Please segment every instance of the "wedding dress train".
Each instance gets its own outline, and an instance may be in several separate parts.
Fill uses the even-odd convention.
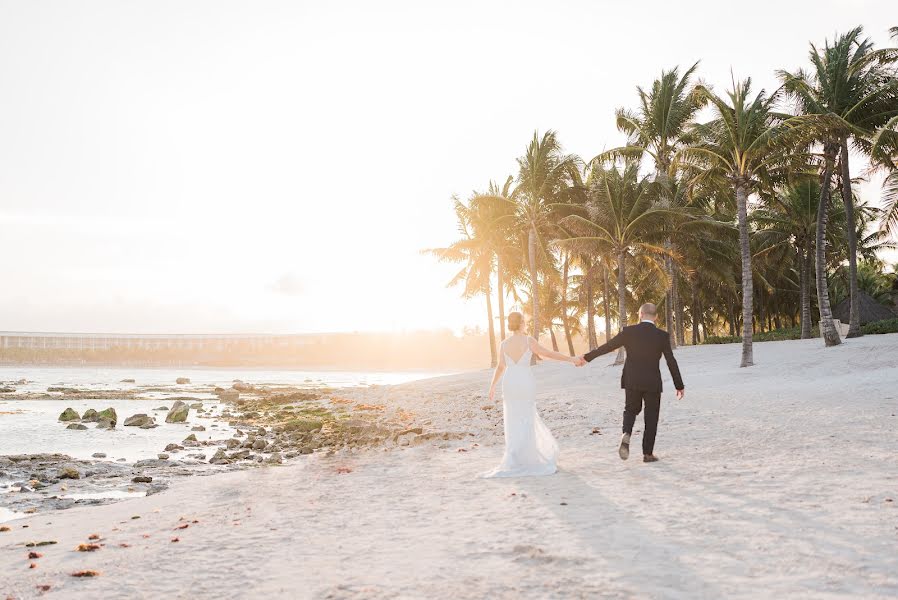
[[[529,346],[516,362],[506,353],[504,341],[501,349],[506,359],[506,369],[502,381],[502,388],[504,412],[505,451],[500,465],[482,477],[492,477],[542,476],[553,474],[557,469],[558,444],[536,410],[535,401],[536,390],[534,377],[530,364],[532,353]]]

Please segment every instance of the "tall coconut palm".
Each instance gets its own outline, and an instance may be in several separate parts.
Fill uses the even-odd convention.
[[[610,274],[611,270],[609,265],[613,263],[607,255],[600,255],[602,266],[603,289],[602,298],[604,321],[605,342],[610,341],[612,329],[611,322],[613,314],[612,289],[610,281]]]
[[[619,108],[616,112],[617,128],[628,135],[627,145],[604,153],[603,158],[612,155],[637,155],[648,154],[654,162],[656,175],[659,179],[668,176],[674,154],[689,141],[690,125],[703,104],[703,97],[692,93],[691,81],[700,63],[696,62],[681,75],[678,67],[662,72],[660,77],[655,79],[648,91],[638,86],[639,106],[635,111]],[[667,264],[670,287],[666,296],[665,309],[668,325],[671,330],[673,345],[683,342],[683,321],[675,317],[681,314],[675,264],[668,259]]]
[[[763,196],[761,207],[752,215],[759,227],[758,236],[762,247],[761,251],[766,252],[786,244],[792,244],[797,255],[796,268],[799,274],[801,340],[811,338],[811,301],[810,286],[818,207],[820,194],[820,185],[817,178],[808,176],[800,179],[773,194]]]
[[[879,264],[879,256],[882,251],[895,250],[896,244],[887,232],[871,226],[882,221],[883,209],[873,206],[862,200],[857,195],[853,197],[854,213],[857,217],[856,226],[857,250],[859,261],[865,261]],[[834,270],[840,269],[844,262],[844,252],[837,253],[838,261],[834,266]],[[835,215],[835,219],[843,224],[845,219],[844,211],[840,209]],[[861,284],[861,278],[859,274],[858,279],[861,290],[865,289]]]
[[[514,274],[520,272],[520,251],[517,244],[516,219],[517,206],[514,200],[513,177],[509,176],[502,186],[490,180],[487,193],[476,193],[471,199],[471,207],[478,216],[477,222],[481,225],[478,235],[489,247],[495,258],[495,267],[497,278],[497,287],[500,334],[500,339],[505,339],[505,309],[506,285],[514,280]]]
[[[778,120],[773,110],[778,94],[768,95],[762,90],[752,98],[750,78],[740,82],[735,82],[725,98],[719,96],[703,85],[696,86],[696,93],[711,103],[716,117],[709,123],[697,125],[692,129],[697,139],[693,144],[680,150],[675,159],[676,167],[687,167],[690,185],[726,185],[735,194],[742,268],[743,340],[741,367],[753,366],[753,275],[751,258],[748,199],[768,172],[780,162],[776,143],[779,132]]]
[[[570,280],[571,252],[562,249],[562,261],[563,265],[562,272],[562,282],[559,290],[560,296],[559,306],[562,317],[562,322],[566,343],[568,347],[570,356],[574,356],[575,354],[572,337],[572,327],[570,326],[568,293]]]
[[[547,248],[547,243],[554,225],[552,217],[557,205],[568,202],[583,190],[580,174],[581,161],[576,155],[565,154],[555,132],[550,130],[540,136],[536,131],[523,156],[517,159],[519,169],[514,196],[521,225],[527,232],[527,254],[530,276],[533,336],[538,339],[541,328],[538,298],[538,272],[548,272],[547,266],[554,262]]]
[[[832,43],[827,40],[821,50],[812,44],[809,57],[813,66],[810,72],[800,70],[795,73],[780,70],[779,75],[787,91],[797,100],[803,123],[815,128],[825,148],[838,150],[842,199],[846,215],[845,229],[847,237],[851,295],[850,323],[847,337],[861,336],[857,276],[857,250],[856,227],[851,186],[849,143],[862,152],[870,149],[868,138],[880,127],[898,114],[898,81],[891,66],[898,60],[898,53],[895,49],[875,50],[869,38],[863,38],[863,28],[857,27],[845,34],[837,36]]]
[[[638,252],[643,252],[658,257],[667,257],[672,253],[664,243],[664,226],[675,215],[670,209],[658,202],[657,190],[651,178],[639,175],[639,161],[630,159],[621,167],[593,164],[587,204],[584,211],[564,217],[561,222],[572,235],[557,242],[561,245],[616,257],[618,300],[619,330],[627,323],[627,260]],[[617,363],[623,358],[619,355]]]
[[[453,196],[454,211],[461,238],[444,248],[427,249],[423,252],[436,256],[439,260],[456,263],[464,263],[464,267],[448,282],[447,287],[453,287],[459,284],[464,284],[462,297],[471,298],[481,294],[485,295],[486,301],[491,359],[491,368],[497,365],[497,347],[491,298],[491,275],[494,263],[494,250],[488,233],[490,223],[489,216],[473,198],[466,204]]]

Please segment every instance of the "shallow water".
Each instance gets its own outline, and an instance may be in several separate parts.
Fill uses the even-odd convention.
[[[79,459],[90,459],[93,453],[105,453],[110,461],[123,459],[127,462],[156,457],[167,444],[184,440],[193,425],[205,425],[206,432],[194,432],[198,440],[226,439],[235,433],[224,421],[213,421],[212,416],[220,415],[223,405],[210,393],[194,391],[194,387],[216,385],[228,388],[236,379],[255,384],[282,384],[303,387],[349,387],[400,383],[441,374],[421,371],[409,372],[298,371],[241,369],[154,369],[127,368],[27,367],[0,367],[0,381],[13,382],[24,378],[28,384],[13,385],[17,392],[45,392],[48,386],[67,386],[90,390],[126,390],[165,385],[174,388],[171,392],[140,392],[153,400],[7,400],[0,393],[0,455],[47,453],[63,453]],[[88,408],[99,410],[111,407],[117,411],[118,424],[114,430],[98,430],[89,422],[86,430],[68,430],[65,423],[58,422],[59,414],[69,406],[81,414]],[[172,406],[166,399],[173,396],[194,396],[203,402],[207,412],[204,416],[191,409],[186,424],[165,424],[166,412],[153,410],[161,405]],[[159,427],[145,430],[137,427],[122,427],[125,418],[138,413],[144,413],[155,417]],[[177,377],[188,377],[192,384],[174,387]],[[188,448],[187,452],[210,453],[208,448]],[[120,382],[125,378],[137,380],[134,384]]]
[[[59,497],[75,500],[111,499],[122,499],[147,496],[145,492],[132,492],[124,490],[110,490],[106,491],[89,493],[81,493],[63,494]]]
[[[13,381],[24,379],[35,382],[26,386],[15,386],[18,391],[45,391],[48,385],[90,386],[99,389],[128,389],[129,384],[118,383],[123,379],[129,378],[137,381],[131,386],[174,384],[177,377],[188,377],[193,384],[209,385],[214,384],[228,387],[237,379],[249,383],[275,383],[309,387],[352,387],[374,385],[389,385],[438,376],[447,373],[428,371],[376,371],[372,372],[333,370],[272,370],[237,368],[141,368],[119,367],[38,367],[0,366],[0,381]]]
[[[23,513],[19,513],[4,507],[0,506],[0,523],[10,521],[26,516],[28,516]]]
[[[192,433],[200,440],[229,438],[235,431],[219,420],[216,428],[211,428],[212,419],[191,410],[186,423],[170,424],[163,422],[168,411],[153,411],[160,406],[171,406],[171,402],[160,398],[152,400],[0,400],[0,455],[16,454],[61,453],[80,459],[90,459],[93,453],[107,453],[106,460],[123,459],[127,462],[156,457],[168,443],[179,442]],[[114,430],[96,429],[94,423],[85,423],[87,430],[67,430],[67,423],[58,422],[59,414],[69,406],[81,414],[90,407],[99,410],[111,407],[117,411],[118,423]],[[153,429],[122,426],[125,418],[138,413],[144,413],[155,417],[159,426]],[[213,414],[220,414],[219,402],[203,398],[204,408],[213,410]],[[203,425],[208,429],[204,432],[190,432],[193,425]],[[197,448],[195,452],[203,452],[204,448]]]

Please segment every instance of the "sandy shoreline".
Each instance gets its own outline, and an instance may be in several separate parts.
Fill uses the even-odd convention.
[[[618,371],[604,358],[583,369],[551,364],[538,366],[539,409],[561,444],[560,474],[545,478],[482,481],[475,476],[495,465],[501,454],[501,410],[484,398],[489,372],[481,371],[395,386],[346,391],[348,397],[411,412],[430,431],[464,434],[407,446],[304,457],[288,465],[176,481],[164,493],[105,506],[78,508],[11,521],[9,532],[0,533],[0,597],[185,598],[206,594],[243,598],[486,598],[890,598],[898,595],[898,406],[898,334],[849,340],[843,347],[825,350],[819,340],[756,344],[754,368],[739,370],[737,346],[682,348],[677,353],[687,388],[687,400],[677,405],[669,392],[664,396],[657,448],[662,463],[620,462],[615,453],[622,403]],[[29,562],[25,542],[53,539],[59,543],[39,549],[45,556]],[[92,554],[72,551],[96,532],[105,546]],[[69,572],[95,568],[100,577],[75,580]]]

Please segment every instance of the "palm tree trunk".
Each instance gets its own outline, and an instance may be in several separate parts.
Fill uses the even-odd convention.
[[[559,351],[559,348],[554,330],[554,328],[550,322],[549,326],[549,330],[551,339],[552,346],[554,351],[557,352]]]
[[[703,301],[701,295],[699,295],[698,300],[698,313],[699,317],[698,324],[701,328],[699,332],[699,343],[706,341],[709,334],[709,328],[707,324],[707,320],[705,318],[705,314]]]
[[[594,264],[590,263],[589,267],[585,273],[586,297],[588,344],[590,349],[598,347],[595,323],[595,308],[593,300],[593,288]]]
[[[842,196],[846,217],[846,235],[848,242],[848,246],[850,293],[850,317],[849,330],[847,334],[848,338],[863,336],[860,325],[857,265],[857,236],[849,166],[849,157],[847,136],[843,136],[841,140],[841,161]]]
[[[625,269],[626,249],[621,249],[618,254],[618,293],[619,315],[619,332],[625,326],[627,317],[626,306],[626,280]],[[615,360],[614,365],[622,364],[625,359],[625,348],[621,345]]]
[[[685,337],[684,306],[681,298],[679,292],[678,280],[679,270],[676,264],[672,262],[672,267],[673,281],[672,288],[673,304],[677,344],[680,345],[685,345]]]
[[[487,280],[485,291],[488,319],[488,327],[491,358],[491,368],[495,368],[497,365],[497,346],[495,334],[495,328],[493,319],[493,315],[490,284]]]
[[[697,345],[699,342],[698,335],[699,337],[698,327],[701,313],[698,304],[698,287],[696,278],[691,278],[691,311],[692,317],[691,322],[692,328],[692,345]]]
[[[834,346],[841,344],[841,339],[833,321],[828,291],[828,284],[826,276],[825,249],[825,241],[826,228],[830,198],[830,185],[835,157],[839,149],[837,144],[831,142],[824,145],[825,166],[822,179],[820,200],[818,208],[816,236],[816,284],[820,317],[820,328],[826,347]]]
[[[735,337],[736,333],[736,320],[734,302],[731,298],[729,305],[729,337]]]
[[[528,259],[530,272],[531,284],[532,314],[532,335],[538,342],[540,333],[539,322],[539,312],[537,292],[538,288],[536,262],[536,238],[535,225],[531,225],[528,237]],[[535,354],[531,356],[531,364],[536,364],[537,358]]]
[[[758,328],[760,333],[763,333],[765,329],[766,314],[765,313],[765,305],[763,299],[763,295],[760,289],[758,292],[757,304],[758,310]]]
[[[569,253],[564,252],[563,275],[563,287],[561,291],[562,324],[570,356],[575,356],[575,353],[571,336],[570,325],[568,321],[567,299],[568,287],[569,265]]]
[[[605,321],[605,342],[607,343],[611,338],[610,288],[609,275],[609,270],[607,266],[607,261],[603,260],[603,282],[604,286],[603,293],[604,317]]]
[[[742,182],[736,182],[735,188],[738,211],[738,224],[741,254],[742,272],[743,327],[742,336],[743,340],[742,355],[740,367],[753,366],[753,349],[752,345],[753,325],[753,284],[747,209],[747,191]]]
[[[810,292],[810,261],[811,255],[807,243],[805,242],[799,252],[800,267],[801,307],[800,319],[801,327],[801,339],[809,339],[811,336],[811,315]]]
[[[673,283],[672,262],[668,255],[665,259],[665,264],[670,283],[665,294],[665,326],[670,334],[672,348],[676,348],[677,344],[676,333],[674,321]],[[666,241],[666,247],[670,248],[670,241]]]
[[[498,302],[500,333],[500,339],[504,340],[506,336],[505,323],[504,294],[503,269],[501,258],[497,252],[497,282]]]

